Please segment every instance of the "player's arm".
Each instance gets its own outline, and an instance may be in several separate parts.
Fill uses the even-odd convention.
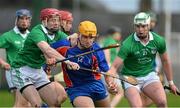
[[[104,50],[106,60],[109,66],[110,66],[110,59],[111,55],[110,54],[110,50],[108,49],[106,50]]]
[[[50,47],[50,46],[47,42],[43,41],[42,41],[38,43],[37,44],[37,45],[41,50],[44,54],[47,60],[47,58],[54,58],[58,60],[65,59],[65,58],[54,49]]]
[[[9,64],[2,59],[0,57],[0,66],[5,69],[8,70],[11,68]]]
[[[160,58],[161,56],[162,65],[163,65],[166,77],[169,83],[170,89],[171,87],[172,92],[176,94],[177,88],[174,83],[173,80],[173,73],[171,64],[168,56],[167,52],[166,52],[162,54],[161,54]]]
[[[167,78],[168,82],[169,81],[173,80],[172,67],[169,59],[168,56],[167,52],[164,53],[160,55],[163,67],[164,67],[165,74]]]
[[[116,75],[118,70],[122,65],[123,63],[123,59],[118,56],[117,56],[111,66],[109,71],[107,72],[110,74]]]
[[[37,43],[37,45],[41,50],[44,54],[46,58],[51,58],[49,59],[54,58],[57,60],[61,60],[66,58],[64,57],[54,49],[50,47],[50,46],[47,42],[43,41],[41,41]],[[67,61],[63,61],[69,66],[67,67],[71,67],[71,69],[75,70],[79,69],[79,65],[77,63],[71,62],[68,60]]]
[[[73,33],[73,34],[67,37],[67,38],[70,42],[70,46],[72,47],[76,45],[77,45],[78,38],[78,34],[77,33]]]
[[[117,71],[123,63],[123,60],[119,57],[117,56],[114,61],[110,68],[110,70],[106,73],[108,74],[112,74],[110,75],[116,76],[118,74]],[[118,88],[119,90],[118,85],[116,82],[116,81],[113,80],[115,79],[109,76],[106,76],[105,79],[108,86],[109,92],[113,94],[115,94],[119,91]]]

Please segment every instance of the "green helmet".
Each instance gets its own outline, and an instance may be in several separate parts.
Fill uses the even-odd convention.
[[[145,13],[146,12],[141,12],[137,14],[136,15],[134,18],[134,24],[139,25],[139,24],[146,25],[148,24],[149,26],[150,22],[150,15]]]

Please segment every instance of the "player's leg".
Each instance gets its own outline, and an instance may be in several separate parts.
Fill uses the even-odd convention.
[[[73,102],[73,105],[76,107],[94,107],[94,103],[92,99],[90,97],[86,96],[79,96],[75,98]]]
[[[110,100],[108,95],[106,98],[99,100],[94,102],[96,107],[110,107]]]
[[[166,107],[167,105],[166,95],[161,82],[160,82],[159,78],[155,72],[151,72],[153,73],[150,73],[147,77],[145,81],[146,82],[143,87],[143,90],[144,94],[151,98],[155,104],[159,107]]]
[[[15,98],[15,102],[14,107],[30,107],[31,105],[22,95],[19,91],[20,90],[16,90]]]
[[[17,91],[17,89],[13,83],[12,79],[11,70],[7,70],[9,71],[5,71],[7,72],[5,73],[7,82],[10,89],[10,91],[13,95],[15,99],[14,107],[28,107],[29,106],[30,107],[31,106],[29,102],[25,99],[19,91],[18,89]]]
[[[111,104],[111,108],[112,108],[116,107],[121,100],[124,95],[124,93],[122,89],[119,89],[121,90],[117,93],[119,94],[117,94],[112,97]]]
[[[42,101],[35,86],[33,85],[35,81],[34,78],[37,78],[39,73],[36,69],[33,69],[27,66],[24,66],[20,68],[16,68],[12,69],[12,77],[13,83],[20,91],[25,99],[29,101],[33,107],[40,107],[42,103]]]
[[[116,79],[116,80],[118,84],[119,89],[117,90],[119,90],[118,93],[119,94],[114,95],[111,100],[111,108],[112,108],[116,107],[121,100],[124,95],[124,93],[120,80]]]
[[[125,89],[125,96],[127,99],[131,107],[142,107],[142,102],[139,91],[137,88],[133,87],[128,87],[130,88]]]
[[[41,74],[40,78],[41,76],[40,80],[37,81],[36,84],[35,84],[38,90],[41,97],[50,107],[53,106],[60,106],[65,100],[67,96],[66,97],[66,93],[64,89],[59,83],[55,82],[48,83],[45,85],[44,86],[44,82],[48,82],[50,80],[47,77],[46,73],[42,70],[41,69]]]
[[[32,85],[27,85],[26,87],[21,89],[22,94],[25,98],[26,99],[30,102],[33,107],[40,107],[42,105],[42,101],[38,92],[34,86]]]
[[[134,86],[126,82],[122,82],[122,86],[124,90],[124,95],[127,99],[131,107],[142,107],[142,102],[140,94],[141,91],[140,90],[141,84],[139,84],[136,86]]]
[[[93,99],[95,106],[96,107],[110,107],[110,100],[106,86],[103,82],[97,81],[98,82],[94,82],[87,87],[89,87],[89,91],[91,95],[92,100]]]
[[[153,104],[153,101],[147,96],[142,92],[139,94],[141,95],[141,99],[143,104],[143,107],[147,107]]]
[[[158,107],[167,107],[167,102],[165,92],[161,83],[162,82],[154,82],[147,85],[147,86],[143,88],[144,93],[151,98]]]
[[[94,91],[94,90],[90,88],[94,87],[93,83],[87,83],[89,84],[85,84],[77,87],[71,87],[66,89],[68,96],[69,97],[71,102],[74,107],[95,107],[92,96]]]
[[[52,107],[50,106],[60,106],[66,99],[67,98],[66,93],[63,87],[61,86],[60,85],[60,84],[52,82],[52,83],[49,84],[43,87],[37,88],[40,94],[40,95],[43,99],[48,105],[48,106]]]

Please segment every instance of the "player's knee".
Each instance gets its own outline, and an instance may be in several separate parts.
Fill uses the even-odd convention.
[[[138,108],[139,107],[143,107],[143,103],[140,101],[136,102],[130,103],[131,107],[137,107]]]
[[[21,103],[17,103],[16,102],[15,107],[31,107],[31,104],[28,102],[24,102],[26,103],[19,102]]]
[[[62,100],[61,98],[61,103],[63,103],[67,98],[67,94],[65,93],[61,96]]]
[[[42,101],[41,100],[38,100],[31,102],[31,106],[34,107],[41,107],[42,103]]]
[[[54,104],[62,104],[64,102],[66,102],[64,101],[68,98],[67,97],[66,93],[62,93],[64,94],[58,96],[57,103]]]
[[[167,105],[167,101],[165,100],[161,100],[157,102],[157,106],[160,107],[166,107]]]
[[[41,107],[42,103],[31,103],[32,107]]]

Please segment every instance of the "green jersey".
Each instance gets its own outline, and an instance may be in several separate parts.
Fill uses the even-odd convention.
[[[42,51],[40,49],[37,45],[39,42],[44,41],[50,44],[58,40],[66,38],[67,36],[66,34],[60,31],[58,31],[55,35],[51,36],[49,36],[47,31],[45,27],[42,25],[38,25],[34,27],[28,36],[28,37],[25,42],[24,45],[23,49],[19,52],[16,58],[15,62],[13,62],[13,67],[18,68],[22,66],[28,65],[29,66],[33,68],[37,68],[35,69],[41,68],[42,65],[45,64],[45,58]]]
[[[103,46],[107,46],[113,44],[117,44],[118,42],[111,37],[113,36],[110,36],[103,41]],[[111,50],[110,48],[110,63],[112,64],[114,60],[117,55],[118,51],[116,48],[112,48]],[[118,46],[118,48],[119,48],[119,47]]]
[[[12,63],[15,59],[16,56],[20,49],[22,49],[23,45],[28,33],[29,33],[28,29],[25,34],[21,34],[18,29],[17,27],[13,27],[15,28],[5,33],[0,36],[0,48],[5,48],[6,50],[6,57],[7,61],[11,66],[12,64]]]
[[[137,36],[136,33],[130,35],[122,44],[122,45],[118,54],[119,57],[123,59],[124,64],[122,70],[122,74],[125,75],[130,75],[138,77],[147,75],[149,73],[153,71],[154,71],[153,62],[154,64],[156,53],[159,52],[159,54],[163,54],[166,50],[166,48],[165,39],[161,36],[153,32],[149,32],[149,41],[146,45],[142,43],[141,42]]]

